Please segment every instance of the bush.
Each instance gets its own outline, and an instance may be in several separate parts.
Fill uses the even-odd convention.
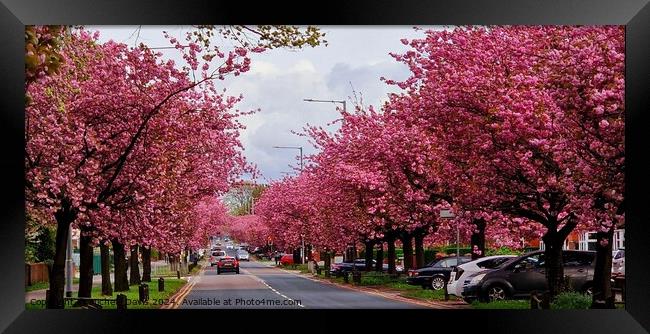
[[[507,247],[501,247],[499,248],[486,250],[486,256],[501,255],[521,255],[523,251],[521,251]]]
[[[574,292],[565,292],[559,294],[551,304],[551,309],[589,309],[591,305],[592,301],[591,297],[585,294]]]

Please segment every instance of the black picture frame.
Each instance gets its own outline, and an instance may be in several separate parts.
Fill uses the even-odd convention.
[[[626,1],[574,0],[424,1],[331,1],[320,3],[294,2],[256,2],[178,1],[164,0],[135,2],[122,0],[92,1],[0,0],[0,75],[2,143],[0,168],[2,194],[0,216],[0,329],[10,333],[63,332],[67,333],[120,332],[150,332],[220,330],[228,327],[239,331],[252,325],[261,330],[283,331],[294,330],[307,331],[350,332],[351,328],[386,331],[392,326],[397,331],[425,330],[429,331],[539,333],[643,333],[650,330],[650,282],[649,257],[650,219],[645,201],[649,188],[647,159],[648,126],[650,66],[650,7],[647,0]],[[194,311],[183,310],[115,311],[67,311],[59,310],[25,311],[24,306],[24,169],[24,26],[33,24],[154,25],[200,24],[203,23],[358,25],[411,25],[510,24],[626,25],[626,203],[626,249],[628,278],[626,283],[627,297],[625,310],[545,311],[499,310],[441,310],[407,311],[385,310],[372,311],[312,310],[285,311],[281,310],[239,311],[212,310]]]

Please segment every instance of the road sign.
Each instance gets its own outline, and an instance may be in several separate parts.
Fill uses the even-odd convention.
[[[455,216],[451,209],[441,209],[440,214],[440,218],[447,219],[453,219]]]

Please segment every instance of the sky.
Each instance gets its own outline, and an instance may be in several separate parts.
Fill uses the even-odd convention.
[[[241,132],[240,139],[244,148],[244,154],[249,162],[256,165],[261,174],[257,182],[266,183],[295,173],[299,165],[299,149],[277,149],[272,146],[288,146],[303,147],[304,156],[317,153],[307,138],[292,133],[301,131],[306,124],[326,127],[334,131],[337,125],[327,127],[327,124],[340,117],[338,109],[342,104],[306,102],[302,99],[347,100],[348,110],[354,105],[355,97],[363,100],[364,105],[379,105],[386,100],[387,94],[399,90],[382,82],[379,77],[401,80],[407,78],[409,72],[406,66],[394,60],[388,52],[402,53],[408,49],[399,40],[423,37],[424,33],[407,26],[322,26],[321,31],[325,33],[328,45],[294,51],[279,49],[251,55],[251,70],[237,77],[231,76],[218,84],[226,88],[226,94],[236,96],[243,94],[243,101],[238,104],[238,109],[245,111],[261,109],[252,115],[243,116],[240,120],[247,128]],[[112,40],[130,45],[136,45],[142,42],[150,47],[164,47],[169,45],[162,32],[166,31],[180,39],[191,26],[144,26],[140,29],[136,26],[90,26],[86,29],[100,31],[100,41]],[[182,58],[173,50],[163,50],[163,58],[173,59],[178,64],[184,64]],[[427,29],[442,29],[439,27],[420,27]]]

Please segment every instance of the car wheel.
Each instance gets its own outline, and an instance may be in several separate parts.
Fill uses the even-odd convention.
[[[445,282],[444,278],[439,276],[435,276],[437,277],[433,277],[431,283],[431,288],[434,290],[440,290],[444,288]]]
[[[497,300],[503,300],[507,299],[507,295],[506,291],[502,286],[498,285],[491,285],[487,290],[487,300],[491,302]]]

